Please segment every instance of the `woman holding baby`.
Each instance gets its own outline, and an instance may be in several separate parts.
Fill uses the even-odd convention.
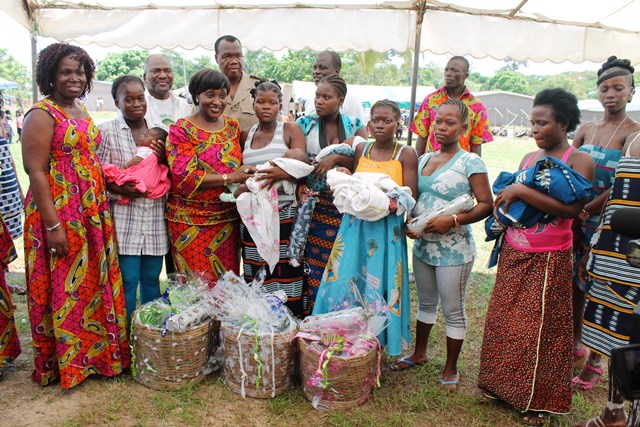
[[[285,123],[277,120],[282,106],[282,90],[276,82],[260,82],[252,91],[255,112],[260,122],[242,133],[243,159],[244,164],[259,167],[255,178],[256,190],[268,189],[267,200],[274,209],[266,207],[271,214],[270,224],[240,223],[240,234],[245,280],[248,282],[254,279],[259,269],[265,267],[267,271],[263,284],[264,290],[268,292],[282,290],[286,292],[288,300],[286,304],[295,316],[300,317],[303,312],[303,265],[291,265],[285,255],[296,213],[294,185],[300,176],[312,170],[307,155],[305,138],[298,124],[294,123]],[[238,196],[238,208],[243,218],[244,201],[249,195]],[[275,234],[273,239],[255,237]],[[283,181],[291,184],[281,185]],[[263,231],[260,235],[261,224]]]

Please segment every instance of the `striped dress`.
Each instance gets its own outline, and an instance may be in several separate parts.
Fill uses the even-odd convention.
[[[587,153],[594,159],[595,165],[595,175],[593,181],[593,186],[587,202],[588,203],[594,200],[613,185],[616,165],[622,156],[621,150],[613,149],[590,144],[585,144],[579,148],[579,151],[583,151]],[[580,226],[583,236],[583,244],[581,248],[574,248],[577,254],[576,259],[579,260],[588,247],[600,221],[600,215],[596,214],[591,216],[588,220],[584,221]],[[592,281],[585,281],[584,285],[578,280],[576,271],[574,271],[574,283],[586,292],[592,284]]]
[[[16,173],[14,169],[10,149],[10,144],[7,139],[0,136],[0,211],[9,230],[12,238],[15,239],[21,236],[23,232],[22,217],[23,206],[18,184]]]
[[[611,230],[610,221],[612,214],[620,207],[640,207],[640,157],[622,157],[616,169],[615,178],[609,198],[606,204],[601,224],[596,234],[587,267],[594,281],[587,295],[583,324],[583,342],[589,349],[607,357],[611,356],[611,349],[628,343],[631,331],[633,309],[640,300],[640,268],[630,266],[626,259],[628,237],[615,233]]]
[[[267,293],[282,289],[286,292],[288,299],[286,304],[295,316],[300,317],[303,312],[303,308],[306,303],[303,299],[303,277],[304,273],[303,266],[294,267],[288,263],[289,259],[285,254],[296,213],[295,196],[278,194],[280,229],[280,259],[272,274],[269,272],[267,264],[258,253],[256,245],[246,227],[241,223],[240,228],[240,238],[242,246],[243,267],[245,280],[251,282],[260,268],[265,267],[268,273],[262,286]],[[272,141],[264,147],[256,149],[251,148],[252,140],[258,125],[254,125],[248,134],[243,153],[243,164],[257,166],[284,155],[289,148],[284,141],[284,123],[278,122]]]

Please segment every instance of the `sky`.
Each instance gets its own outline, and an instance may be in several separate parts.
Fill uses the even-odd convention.
[[[31,69],[31,45],[28,31],[14,21],[4,12],[0,11],[0,26],[3,30],[3,35],[0,39],[0,48],[5,48],[18,61]],[[550,62],[536,63],[529,61],[527,67],[522,67],[519,71],[528,75],[538,74],[545,75],[552,75],[568,71],[595,71],[599,69],[600,64],[589,62],[575,64],[568,62],[556,64]],[[490,58],[479,59],[468,57],[471,64],[471,71],[487,76],[491,76],[499,69],[504,66],[504,62]],[[83,46],[95,61],[104,59],[109,52],[121,52],[125,50],[117,47],[105,48],[95,45]],[[422,54],[421,63],[427,63],[432,62],[444,68],[449,56],[441,55],[435,55],[428,52]],[[194,58],[201,55],[209,55],[213,56],[213,52],[202,49],[178,50],[187,58]],[[39,50],[56,41],[50,38],[38,38],[38,50]]]

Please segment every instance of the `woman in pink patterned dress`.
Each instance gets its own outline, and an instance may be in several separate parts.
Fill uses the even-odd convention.
[[[63,388],[73,388],[93,373],[114,377],[131,364],[125,324],[125,304],[112,222],[100,163],[94,153],[101,140],[100,133],[84,107],[77,99],[90,91],[95,65],[82,48],[59,43],[46,47],[39,55],[35,76],[40,90],[46,98],[36,103],[25,115],[22,137],[24,166],[30,181],[30,188],[26,198],[26,215],[24,241],[29,314],[32,332],[35,369],[31,378],[45,387],[59,379]]]

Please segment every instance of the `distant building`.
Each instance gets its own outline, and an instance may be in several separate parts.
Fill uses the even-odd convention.
[[[534,97],[503,91],[492,91],[476,92],[472,91],[473,94],[480,99],[487,109],[490,125],[495,128],[500,128],[508,126],[506,125],[521,127],[529,127],[530,123],[529,118],[532,108]]]

